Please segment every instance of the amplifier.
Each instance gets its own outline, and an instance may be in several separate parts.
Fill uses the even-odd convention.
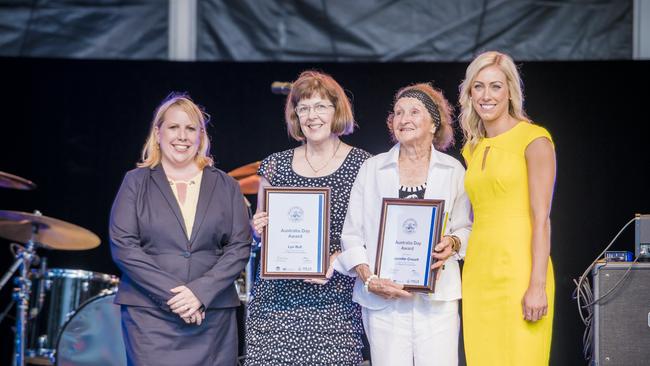
[[[648,365],[650,358],[650,263],[620,263],[610,262],[597,264],[592,272],[595,300],[606,294],[622,279],[628,268],[631,268],[626,278],[610,293],[603,299],[594,305],[593,366],[623,366]]]
[[[635,223],[635,254],[639,261],[650,261],[650,215],[644,214],[636,214],[637,219]]]

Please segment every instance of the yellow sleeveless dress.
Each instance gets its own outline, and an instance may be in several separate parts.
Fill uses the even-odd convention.
[[[532,256],[531,241],[531,221],[525,149],[536,138],[545,137],[552,141],[550,134],[544,128],[525,122],[520,122],[509,130],[495,137],[482,139],[472,152],[466,145],[462,152],[468,167],[465,179],[465,187],[473,208],[474,222],[468,245],[462,276],[462,315],[467,365],[522,366],[548,365],[549,361],[552,331],[554,302],[554,278],[552,264],[549,259],[546,284],[548,304],[548,315],[534,323],[524,321],[521,302],[529,283]]]

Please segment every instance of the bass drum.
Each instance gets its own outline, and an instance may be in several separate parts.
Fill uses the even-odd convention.
[[[114,304],[115,294],[111,294],[101,295],[89,300],[80,308],[76,312],[64,326],[59,336],[56,351],[56,365],[63,366],[127,366],[126,356],[121,327],[120,305]]]
[[[116,276],[95,272],[82,270],[53,268],[42,273],[37,271],[31,274],[32,288],[30,303],[27,340],[25,353],[28,364],[53,365],[55,357],[55,349],[62,327],[70,318],[85,302],[99,295],[114,293],[119,280]]]

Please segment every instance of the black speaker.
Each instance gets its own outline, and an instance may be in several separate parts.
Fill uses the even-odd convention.
[[[595,366],[619,366],[650,365],[650,263],[610,263],[598,264],[593,271],[594,299],[606,296],[594,306],[594,325],[593,354]]]

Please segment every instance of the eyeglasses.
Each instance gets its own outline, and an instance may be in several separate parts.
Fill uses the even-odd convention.
[[[326,114],[330,108],[335,107],[331,104],[327,105],[323,104],[317,104],[313,106],[301,105],[297,106],[295,109],[296,114],[300,117],[304,117],[307,116],[312,108],[316,114],[321,115]]]

